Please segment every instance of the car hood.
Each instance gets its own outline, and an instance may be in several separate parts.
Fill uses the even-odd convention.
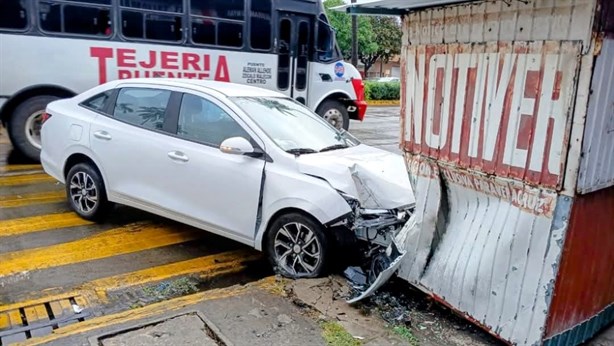
[[[324,179],[334,188],[358,199],[362,207],[368,209],[393,209],[414,204],[415,198],[410,184],[407,170],[402,156],[362,144],[350,148],[303,155],[297,157],[299,170],[303,173]]]

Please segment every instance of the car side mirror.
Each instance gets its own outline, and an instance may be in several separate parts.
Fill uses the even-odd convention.
[[[223,141],[220,146],[220,150],[224,153],[230,154],[241,155],[254,153],[254,148],[246,138],[240,137],[232,137]]]

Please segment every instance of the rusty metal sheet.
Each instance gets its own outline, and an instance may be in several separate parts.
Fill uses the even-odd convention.
[[[564,245],[564,252],[554,289],[554,296],[550,307],[548,322],[546,328],[546,339],[554,336],[565,332],[603,312],[610,306],[614,305],[614,237],[612,232],[614,228],[614,186],[584,195],[580,195],[575,199]],[[580,338],[591,337],[591,332],[586,335],[575,335]],[[593,334],[604,325],[603,324],[592,329]],[[569,340],[570,343],[579,343],[584,340]],[[612,322],[604,319],[602,323]]]
[[[614,185],[614,63],[614,38],[606,38],[601,43],[601,51],[596,58],[592,80],[585,126],[582,147],[582,156],[578,175],[577,190],[581,193],[586,193]]]
[[[497,0],[481,1],[476,0],[463,4],[432,8],[411,12],[405,16],[403,23],[404,37],[404,45],[446,44],[457,43],[478,43],[502,41],[526,41],[524,42],[550,40],[582,42],[583,48],[588,49],[591,39],[591,27],[597,0],[559,0],[501,1]],[[386,1],[367,4],[356,4],[357,7],[377,6],[386,7]],[[410,7],[413,3],[405,0],[405,8]]]
[[[570,197],[559,196],[554,190],[529,186],[515,180],[465,170],[421,156],[406,154],[407,163],[415,187],[417,224],[406,241],[407,254],[398,276],[423,287],[501,338],[514,344],[527,345],[539,343],[546,320],[553,282],[555,277],[572,201]]]
[[[410,46],[405,49],[404,102],[404,127],[403,146],[407,152],[426,156],[461,167],[551,188],[560,188],[566,156],[575,83],[581,46],[578,42],[539,41],[535,42],[494,42],[482,44],[455,44]]]

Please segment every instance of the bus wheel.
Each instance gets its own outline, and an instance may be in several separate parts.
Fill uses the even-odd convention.
[[[42,116],[46,108],[47,104],[60,98],[55,96],[46,95],[42,96],[36,96],[28,99],[17,106],[10,119],[8,125],[9,135],[12,143],[15,148],[29,158],[35,161],[40,161],[41,141],[40,133],[42,122]]]
[[[317,113],[331,124],[338,129],[343,129],[347,130],[349,127],[349,115],[347,110],[345,106],[340,102],[336,100],[327,100],[321,104],[318,108]]]

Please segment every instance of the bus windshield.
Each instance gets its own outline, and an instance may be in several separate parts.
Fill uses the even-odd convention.
[[[318,60],[324,62],[328,62],[342,59],[337,43],[335,39],[335,35],[334,28],[329,24],[325,14],[319,14],[318,23],[318,39],[317,46]]]

